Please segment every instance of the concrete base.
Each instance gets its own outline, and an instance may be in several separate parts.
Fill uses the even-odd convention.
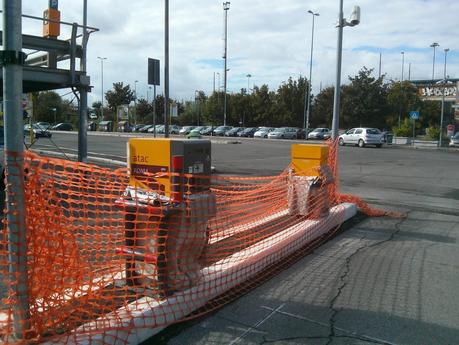
[[[163,300],[159,301],[149,297],[145,297],[98,319],[83,325],[69,335],[63,336],[48,342],[45,344],[139,344],[166,328],[162,325],[179,321],[214,298],[256,275],[271,264],[278,262],[352,217],[356,214],[357,210],[355,204],[345,203],[333,207],[327,217],[319,220],[305,220],[266,239],[202,270],[203,279],[193,288],[179,292]],[[103,333],[97,334],[100,329],[113,329]]]

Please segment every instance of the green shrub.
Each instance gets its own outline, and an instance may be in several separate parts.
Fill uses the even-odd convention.
[[[431,126],[426,129],[426,133],[429,138],[433,140],[439,140],[440,134],[440,129],[437,127]]]

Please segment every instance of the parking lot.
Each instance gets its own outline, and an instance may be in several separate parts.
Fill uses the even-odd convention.
[[[269,281],[215,313],[194,321],[170,327],[146,344],[182,344],[371,344],[454,344],[459,338],[459,298],[456,291],[459,284],[458,252],[459,230],[459,174],[458,167],[459,151],[414,149],[392,146],[362,148],[345,146],[339,149],[339,178],[342,192],[360,196],[374,206],[406,213],[405,219],[357,217],[336,237]],[[213,138],[212,161],[218,173],[249,176],[278,174],[289,164],[291,140],[242,139],[235,143],[232,139]],[[88,138],[89,157],[125,161],[127,137],[90,134]],[[69,133],[55,133],[52,138],[64,152],[76,154],[77,136]],[[34,147],[47,151],[56,151],[49,139],[40,139]]]

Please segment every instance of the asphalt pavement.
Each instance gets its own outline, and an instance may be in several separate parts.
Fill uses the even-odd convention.
[[[401,344],[457,344],[459,340],[459,298],[457,290],[459,283],[459,151],[417,150],[397,147],[369,148],[340,147],[339,165],[341,190],[364,198],[374,206],[406,213],[406,218],[367,218],[360,216],[347,224],[337,236],[278,275],[249,293],[211,315],[193,321],[170,327],[150,340],[148,344]],[[242,140],[240,144],[215,144],[212,149],[213,163],[220,174],[275,175],[287,166],[290,159],[290,142],[273,140]],[[123,160],[126,156],[126,138],[89,136],[88,150],[101,157]],[[56,134],[52,138],[66,152],[76,151],[76,135]],[[36,147],[51,149],[46,139],[40,139]]]

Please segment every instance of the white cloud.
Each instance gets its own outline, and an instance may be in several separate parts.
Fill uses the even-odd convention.
[[[253,74],[251,81],[258,85],[265,83],[274,89],[290,76],[297,77],[308,72],[311,28],[311,15],[306,12],[311,9],[321,14],[316,20],[313,79],[314,90],[318,90],[320,82],[325,86],[333,84],[335,79],[336,47],[337,33],[335,26],[338,9],[338,0],[312,0],[306,3],[300,0],[232,0],[229,12],[229,60],[228,89],[234,92],[247,85],[246,73]],[[443,48],[451,48],[448,64],[448,76],[457,77],[459,50],[459,39],[456,33],[457,14],[459,10],[459,2],[455,0],[356,0],[355,4],[347,0],[344,9],[345,16],[350,13],[354,4],[361,5],[362,20],[360,26],[344,29],[342,81],[346,83],[348,75],[355,75],[362,66],[378,69],[379,52],[382,51],[382,68],[389,78],[401,78],[401,50],[405,51],[405,79],[408,75],[408,64],[412,62],[411,75],[414,79],[430,78],[432,70],[432,49],[428,46],[435,41],[441,45],[437,52],[436,76],[440,78],[443,68]],[[90,100],[100,99],[100,63],[96,56],[107,56],[104,72],[105,90],[114,82],[121,81],[132,84],[137,80],[138,95],[147,96],[147,57],[159,58],[163,69],[164,37],[164,1],[139,0],[133,1],[109,0],[88,1],[89,13],[88,25],[98,27],[100,31],[91,35],[88,53],[88,69],[94,88]],[[180,99],[193,97],[195,89],[212,90],[214,71],[222,74],[223,20],[222,1],[200,0],[190,1],[170,0],[171,97]],[[62,20],[82,22],[82,0],[59,0]],[[40,16],[47,5],[47,0],[25,0],[23,4],[24,13]],[[24,30],[28,33],[41,34],[41,24],[24,18]],[[64,28],[62,38],[68,37],[69,30]]]

